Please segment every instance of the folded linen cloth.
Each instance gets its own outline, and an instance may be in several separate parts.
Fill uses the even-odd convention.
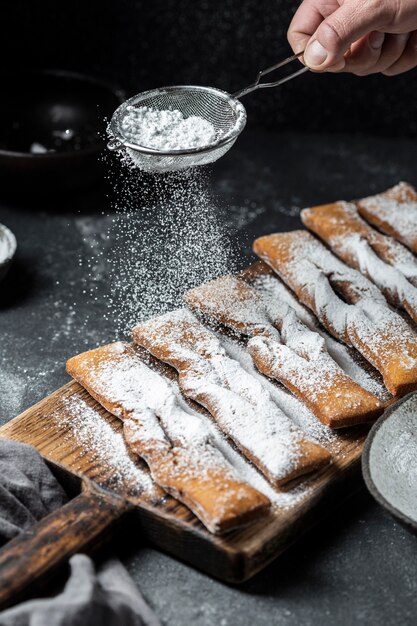
[[[42,458],[36,450],[30,446],[5,439],[0,439],[0,546],[11,539],[21,531],[28,529],[41,519],[64,504],[67,500],[66,494],[51,472]]]
[[[160,622],[153,612],[147,605],[135,584],[121,563],[115,559],[109,559],[97,569],[88,556],[78,553],[70,559],[70,575],[62,591],[53,597],[31,600],[15,606],[0,613],[0,626],[88,626],[160,626]],[[28,529],[43,517],[65,503],[67,499],[66,494],[36,450],[27,445],[0,438],[0,546],[23,530]]]

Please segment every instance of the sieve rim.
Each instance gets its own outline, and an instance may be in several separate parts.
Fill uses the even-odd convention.
[[[246,109],[240,101],[227,92],[218,88],[192,85],[172,85],[141,92],[133,96],[120,105],[114,112],[109,124],[108,130],[112,136],[124,146],[145,154],[157,156],[176,156],[208,153],[224,146],[233,141],[238,137],[245,127],[247,119]],[[223,135],[215,142],[207,146],[165,151],[145,146],[127,141],[120,128],[122,115],[124,114],[129,106],[138,104],[146,98],[178,90],[185,91],[200,91],[206,93],[210,93],[219,96],[230,105],[236,115],[236,122],[229,132]]]

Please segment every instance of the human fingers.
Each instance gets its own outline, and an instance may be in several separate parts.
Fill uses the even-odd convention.
[[[350,51],[345,60],[345,66],[344,70],[359,75],[364,75],[371,72],[373,68],[377,65],[383,51],[383,46],[386,38],[385,34],[378,31],[373,31],[352,44]]]
[[[346,0],[342,5],[322,21],[308,43],[304,56],[304,64],[317,71],[324,71],[340,62],[351,45],[373,31],[381,31],[389,19],[389,13],[392,9],[389,3],[376,0]]]
[[[414,31],[409,37],[403,53],[398,60],[388,67],[384,69],[382,73],[387,76],[392,76],[400,74],[410,70],[417,66],[417,31]]]
[[[287,34],[288,40],[295,54],[304,51],[311,37],[326,17],[339,8],[339,3],[335,0],[330,0],[325,5],[319,0],[304,0],[299,7],[294,16],[290,24]]]
[[[353,73],[359,76],[363,76],[384,71],[395,63],[402,55],[407,45],[409,37],[409,33],[397,35],[378,33],[383,36],[378,40],[372,32],[371,34],[360,41],[358,46],[352,47],[352,53],[346,61],[345,71]],[[381,46],[375,46],[383,41]]]

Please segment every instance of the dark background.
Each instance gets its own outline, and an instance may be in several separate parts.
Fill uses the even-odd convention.
[[[62,68],[90,73],[114,81],[133,93],[149,88],[171,84],[198,84],[215,86],[233,92],[251,82],[258,70],[273,64],[291,53],[286,38],[286,31],[298,3],[293,0],[94,0],[53,1],[8,0],[2,2],[2,31],[0,41],[0,58],[5,69],[19,67]],[[345,75],[307,75],[266,97],[264,92],[245,97],[245,105],[248,109],[250,126],[276,129],[331,130],[350,132],[384,133],[395,136],[408,136],[417,132],[417,100],[415,96],[416,71],[397,77],[374,76],[365,80]]]
[[[242,253],[241,265],[251,261],[250,241],[261,234],[300,227],[299,208],[316,203],[358,197],[381,190],[403,179],[416,184],[416,70],[397,78],[305,75],[276,91],[267,91],[244,98],[249,114],[248,128],[230,153],[208,170],[210,188],[219,201],[212,209]],[[358,482],[359,493],[253,580],[239,588],[225,586],[144,544],[139,531],[128,536],[119,550],[128,569],[166,626],[254,626],[415,625],[417,610],[417,554],[415,537],[388,516]],[[92,74],[119,84],[132,93],[156,86],[175,83],[207,84],[233,91],[252,81],[256,71],[290,54],[285,33],[296,3],[268,0],[187,0],[34,2],[15,0],[1,3],[0,64],[5,71],[33,68],[63,68]],[[24,199],[0,195],[0,220],[16,233],[19,248],[15,264],[0,291],[0,421],[4,423],[69,380],[63,365],[69,356],[114,339],[115,320],[104,316],[103,299],[108,289],[109,277],[99,264],[114,206],[106,197],[105,178],[97,186],[75,195],[55,193],[49,197]],[[96,300],[90,298],[86,261],[96,254],[99,272],[93,278]],[[2,98],[7,98],[7,82],[2,82]]]

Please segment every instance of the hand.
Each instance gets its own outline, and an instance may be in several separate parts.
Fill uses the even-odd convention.
[[[379,72],[391,76],[410,70],[417,65],[417,0],[303,0],[290,25],[288,33],[288,40],[295,53],[305,50],[303,57],[304,64],[314,71],[349,72],[361,76]]]

